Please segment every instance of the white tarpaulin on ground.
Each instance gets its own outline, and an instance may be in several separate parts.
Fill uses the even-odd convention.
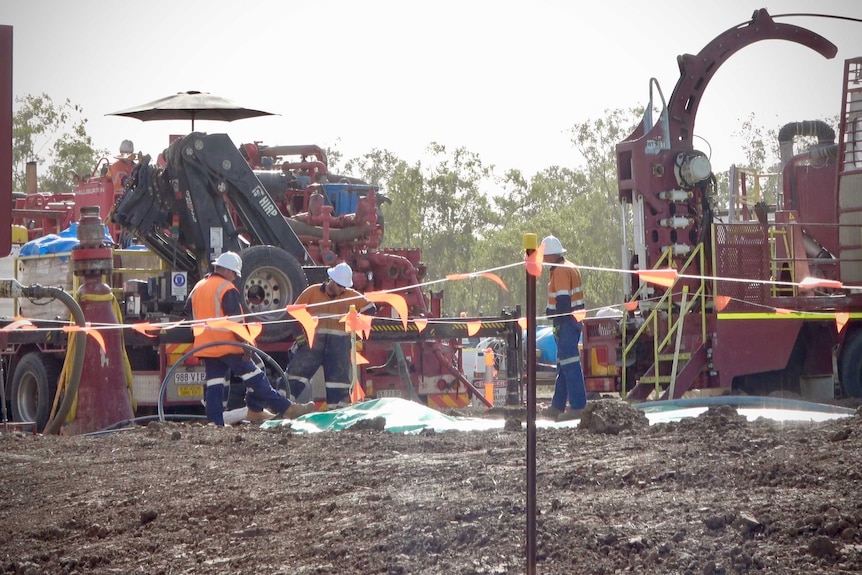
[[[475,417],[455,417],[447,415],[416,402],[395,398],[383,398],[363,402],[337,410],[312,413],[291,421],[266,421],[261,427],[268,428],[291,424],[293,431],[306,432],[335,431],[346,429],[362,421],[369,421],[379,417],[385,420],[385,430],[394,433],[417,433],[425,429],[432,429],[437,432],[450,431],[473,431],[503,429],[505,420]],[[644,411],[651,424],[676,421],[689,417],[696,417],[713,405],[732,405],[750,421],[761,417],[778,421],[817,422],[852,416],[856,410],[807,402],[772,398],[738,397],[713,397],[700,399],[642,403],[633,406]],[[577,426],[578,420],[558,422],[537,418],[537,428],[560,428]]]

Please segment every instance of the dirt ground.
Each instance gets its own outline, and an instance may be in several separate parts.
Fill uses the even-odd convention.
[[[526,432],[510,420],[505,430],[395,435],[373,428],[311,434],[248,426],[220,429],[193,423],[157,423],[107,435],[67,438],[0,432],[0,574],[93,574],[506,574],[525,573]],[[740,573],[854,573],[862,571],[862,417],[858,415],[828,423],[782,424],[767,420],[748,422],[731,407],[713,408],[698,418],[647,427],[641,413],[617,401],[599,401],[576,429],[538,429],[537,574],[667,573],[705,575]]]

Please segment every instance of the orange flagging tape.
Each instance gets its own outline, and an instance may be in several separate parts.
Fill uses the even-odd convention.
[[[299,321],[305,332],[308,342],[308,346],[312,348],[316,327],[320,319],[315,316],[313,316],[306,310],[307,306],[303,304],[298,305],[288,305],[286,309],[288,313]]]
[[[675,282],[678,276],[678,272],[672,268],[665,269],[639,270],[636,272],[639,278],[644,281],[665,287],[671,287]]]
[[[837,329],[839,333],[841,332],[848,322],[850,318],[850,312],[835,312],[835,318]]]
[[[408,309],[406,301],[404,297],[400,295],[381,292],[370,292],[365,294],[365,297],[371,301],[377,303],[387,303],[397,312],[402,322],[403,329],[407,332],[408,326]]]

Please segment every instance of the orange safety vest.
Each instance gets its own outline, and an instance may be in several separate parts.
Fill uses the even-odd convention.
[[[232,282],[219,275],[214,274],[197,282],[190,295],[194,320],[211,319],[225,317],[221,306],[222,296],[228,291],[237,289]],[[206,326],[194,339],[195,347],[210,343],[221,341],[242,341],[237,335],[228,329]],[[225,355],[243,353],[243,348],[230,345],[216,345],[194,353],[194,357],[221,357]]]
[[[552,314],[556,313],[556,304],[558,296],[567,295],[570,297],[572,310],[580,309],[584,307],[584,297],[580,273],[576,266],[572,263],[564,259],[561,263],[551,268],[548,290],[548,313]]]
[[[132,171],[134,168],[134,163],[128,160],[118,160],[110,165],[109,168],[108,174],[112,181],[115,193],[121,191],[123,188],[123,183],[124,179],[130,176]]]
[[[294,304],[302,304],[309,305],[308,312],[320,318],[315,333],[326,333],[334,335],[350,335],[345,329],[345,324],[338,321],[350,311],[350,306],[354,305],[358,312],[365,313],[375,305],[359,292],[350,288],[346,288],[342,295],[336,298],[331,298],[325,292],[321,284],[315,284],[305,289],[296,300]]]

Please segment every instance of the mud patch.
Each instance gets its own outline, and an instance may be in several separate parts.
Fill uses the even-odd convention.
[[[579,425],[579,429],[584,429],[592,433],[616,435],[623,433],[641,431],[649,428],[649,421],[644,412],[621,400],[608,399],[598,401],[589,402],[583,412]]]

